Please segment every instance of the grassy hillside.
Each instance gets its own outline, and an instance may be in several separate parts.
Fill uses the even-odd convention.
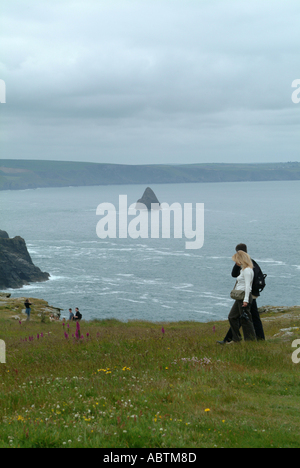
[[[6,364],[0,364],[0,447],[50,447],[159,448],[163,449],[209,447],[299,447],[299,431],[300,365],[292,362],[292,341],[300,336],[300,308],[264,314],[263,322],[267,338],[266,342],[233,344],[220,347],[215,341],[223,337],[228,327],[228,322],[200,323],[184,322],[163,324],[137,321],[124,323],[114,320],[80,322],[80,338],[75,338],[76,325],[72,323],[41,321],[39,314],[46,306],[45,302],[32,298],[34,304],[31,322],[22,321],[22,301],[3,301],[0,310],[0,338],[6,341]],[[21,321],[10,318],[17,313],[21,314]]]
[[[239,181],[296,180],[300,180],[300,163],[248,164],[204,164],[182,165],[125,165],[54,161],[22,160],[0,160],[0,190],[13,190],[44,187],[80,186],[99,185],[141,184],[162,183],[220,182]]]

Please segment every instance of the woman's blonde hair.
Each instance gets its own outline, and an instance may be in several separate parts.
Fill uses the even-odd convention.
[[[239,250],[232,258],[232,259],[234,262],[242,267],[242,269],[249,268],[253,269],[253,265],[252,261],[250,257],[246,252]]]

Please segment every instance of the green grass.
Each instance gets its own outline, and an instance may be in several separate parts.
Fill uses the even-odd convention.
[[[11,321],[0,312],[0,338],[6,342],[6,364],[0,364],[0,447],[87,447],[120,448],[271,447],[299,447],[300,393],[300,366],[292,362],[292,341],[300,337],[300,331],[287,338],[274,337],[281,327],[300,326],[299,309],[279,316],[277,320],[264,321],[267,338],[266,342],[222,346],[216,345],[216,340],[223,338],[228,326],[227,322],[201,323],[183,322],[164,324],[165,334],[161,330],[162,324],[143,322],[122,323],[116,320],[80,322],[83,339],[77,340],[70,335],[75,334],[75,324],[71,323],[68,340],[63,334],[68,329],[60,323],[41,323],[35,312],[30,322]],[[28,336],[33,336],[33,341],[28,341]]]

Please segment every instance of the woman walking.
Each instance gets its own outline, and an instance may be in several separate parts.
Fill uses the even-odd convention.
[[[228,317],[232,332],[234,342],[238,342],[242,340],[240,332],[240,327],[242,326],[245,341],[256,340],[255,332],[252,320],[252,316],[250,311],[251,305],[253,299],[251,294],[253,278],[254,278],[253,265],[251,258],[246,252],[240,250],[231,258],[241,269],[240,275],[237,277],[237,281],[234,289],[230,296],[236,300],[230,312]]]

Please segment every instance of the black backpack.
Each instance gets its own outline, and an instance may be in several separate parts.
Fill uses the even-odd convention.
[[[252,287],[252,294],[257,297],[258,297],[265,287],[266,285],[265,277],[266,279],[267,275],[268,274],[264,274],[259,266],[256,262],[252,260],[254,268],[254,277]]]

